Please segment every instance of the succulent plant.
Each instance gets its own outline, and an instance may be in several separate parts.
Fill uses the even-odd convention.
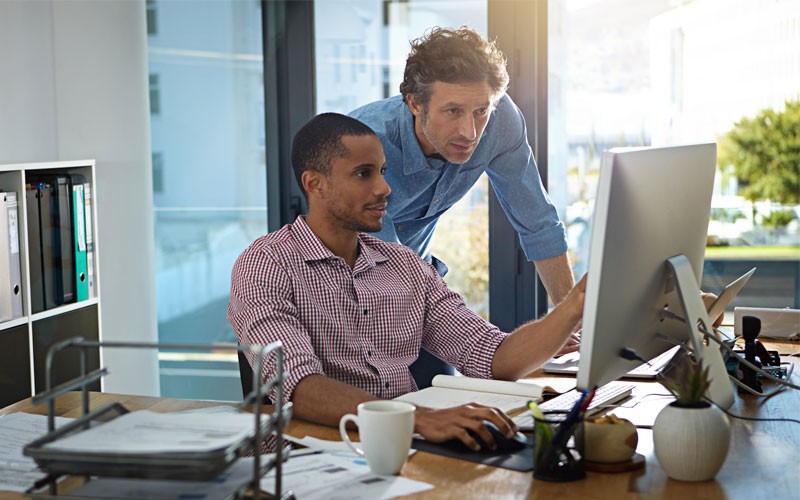
[[[663,385],[676,397],[677,406],[688,407],[706,406],[707,404],[703,399],[704,394],[710,385],[709,371],[709,367],[703,367],[702,361],[695,361],[688,355],[682,358],[677,364],[672,376],[666,377],[662,381]]]

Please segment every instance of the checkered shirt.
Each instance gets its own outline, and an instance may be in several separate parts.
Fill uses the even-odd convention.
[[[364,233],[359,235],[359,254],[354,267],[350,268],[343,259],[332,254],[310,229],[303,217],[298,217],[295,222],[258,239],[241,254],[234,265],[227,317],[241,343],[264,344],[278,340],[284,344],[284,364],[288,374],[285,384],[284,400],[291,400],[295,387],[306,375],[319,374],[356,386],[379,397],[388,399],[417,389],[409,370],[422,347],[455,366],[461,372],[470,377],[490,378],[493,354],[507,335],[468,309],[459,295],[449,289],[433,268],[405,246],[385,242]],[[275,375],[275,361],[267,358],[262,371],[265,380]],[[269,395],[275,401],[274,390]],[[254,358],[248,354],[252,366]]]

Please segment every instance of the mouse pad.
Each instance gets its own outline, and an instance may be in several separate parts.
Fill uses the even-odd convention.
[[[457,451],[441,444],[432,443],[420,438],[414,438],[412,442],[412,447],[418,450],[449,457],[522,472],[532,471],[534,467],[533,458],[533,446],[530,444],[521,450],[510,452],[486,451],[488,452],[479,451],[475,452],[471,451]]]

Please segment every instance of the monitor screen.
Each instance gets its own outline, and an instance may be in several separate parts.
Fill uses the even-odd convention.
[[[581,389],[592,389],[620,377],[642,363],[619,356],[623,348],[632,352],[648,361],[679,343],[691,347],[695,340],[687,323],[673,318],[693,317],[686,313],[668,259],[682,254],[689,279],[692,298],[698,301],[716,165],[716,144],[644,148],[618,148],[605,152],[601,163],[592,229],[577,386]],[[723,382],[730,385],[725,374]]]

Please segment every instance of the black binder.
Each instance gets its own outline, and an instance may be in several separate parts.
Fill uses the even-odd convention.
[[[40,212],[40,191],[38,186],[29,184],[26,190],[27,225],[29,245],[30,277],[31,304],[33,313],[37,313],[45,310],[45,287],[43,279],[43,269]]]

